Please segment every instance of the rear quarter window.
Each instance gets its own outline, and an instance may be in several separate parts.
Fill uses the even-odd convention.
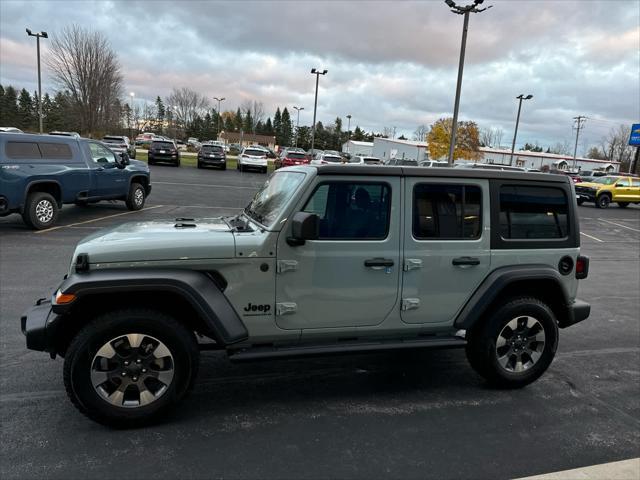
[[[510,181],[496,181],[491,182],[491,214],[492,248],[558,248],[579,246],[578,227],[571,186],[567,183],[549,184],[538,184],[538,182],[524,182],[517,184]]]
[[[13,159],[41,159],[42,157],[37,142],[20,142],[10,141],[5,144],[5,153],[8,158]]]

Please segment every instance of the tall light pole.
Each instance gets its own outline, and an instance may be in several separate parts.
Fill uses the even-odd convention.
[[[48,34],[45,31],[34,33],[28,28],[26,28],[26,32],[28,36],[32,36],[36,37],[37,45],[37,60],[38,82],[38,105],[39,127],[39,132],[43,134],[43,122],[42,105],[41,82],[41,73],[40,50],[40,44],[39,42],[40,38],[48,38]]]
[[[299,123],[300,111],[305,109],[302,107],[293,106],[293,107],[297,112],[297,122],[296,126],[295,143],[295,147],[297,147],[298,136],[299,128]]]
[[[218,140],[220,129],[219,130],[220,116],[220,103],[226,99],[225,97],[214,97],[214,98],[218,103],[217,117],[216,126],[216,140]]]
[[[523,95],[525,94],[521,94],[516,97],[519,101],[519,105],[518,110],[517,117],[514,134],[512,145],[509,165],[512,165],[513,161],[513,157],[514,153],[516,140],[518,129],[522,103],[523,100],[528,100],[534,97],[530,93],[526,96]]]
[[[319,76],[324,75],[328,72],[326,69],[322,70],[319,70],[315,68],[312,68],[311,73],[316,75],[315,97],[314,104],[313,124],[312,129],[311,155],[312,160],[314,155],[315,131],[316,129],[316,123],[317,101],[318,94]]]
[[[349,114],[345,116],[348,120],[348,132],[347,149],[347,153],[350,153],[350,146],[349,144],[350,140],[350,121],[353,115]]]
[[[445,0],[445,2],[452,12],[457,14],[464,15],[464,20],[458,72],[454,110],[449,153],[448,160],[449,166],[453,165],[453,161],[457,128],[457,124],[463,71],[466,45],[466,41],[469,21],[469,13],[479,13],[493,7],[491,6],[481,9],[477,7],[485,1],[483,0],[474,0],[473,4],[463,7],[459,6],[452,0]]]

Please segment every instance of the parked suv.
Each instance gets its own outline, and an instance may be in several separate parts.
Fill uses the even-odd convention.
[[[197,160],[197,168],[202,168],[206,166],[216,166],[223,170],[226,170],[226,155],[223,146],[215,144],[203,144],[198,153]]]
[[[267,158],[268,152],[260,147],[245,147],[242,151],[237,160],[237,170],[244,171],[248,169],[257,169],[263,173],[267,173],[268,167],[268,162]]]
[[[131,144],[128,137],[124,136],[113,136],[109,135],[103,137],[102,142],[113,151],[116,153],[121,154],[126,152],[131,159],[135,159],[136,155],[136,151],[135,146]]]
[[[582,205],[585,202],[593,202],[597,208],[607,208],[613,202],[617,203],[620,208],[625,208],[631,203],[640,204],[640,178],[627,176],[601,176],[588,181],[579,182],[575,187],[578,205]]]
[[[21,214],[25,223],[35,229],[49,228],[55,224],[59,210],[63,204],[75,203],[81,205],[106,200],[124,200],[130,210],[141,210],[151,190],[149,169],[145,163],[129,159],[125,152],[121,158],[100,142],[82,138],[63,136],[0,133],[0,216],[17,213]]]
[[[538,379],[549,366],[559,345],[559,330],[588,318],[591,306],[577,299],[578,280],[588,276],[588,259],[580,255],[577,209],[572,183],[566,176],[482,170],[329,165],[282,168],[270,177],[242,213],[227,217],[128,223],[92,235],[76,246],[68,273],[50,298],[42,299],[20,319],[28,348],[64,356],[64,380],[67,393],[79,411],[102,423],[130,426],[152,420],[180,401],[194,383],[201,349],[218,349],[235,361],[395,349],[464,347],[472,367],[492,384],[510,388],[522,387]]]
[[[277,169],[284,167],[299,165],[309,164],[310,160],[302,149],[299,150],[287,149],[282,152],[280,156],[275,159],[274,166]]]
[[[152,165],[158,162],[165,162],[172,163],[175,167],[180,167],[180,153],[175,143],[170,140],[152,140],[148,153],[148,164]]]

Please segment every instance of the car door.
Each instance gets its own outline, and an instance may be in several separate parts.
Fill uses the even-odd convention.
[[[307,240],[304,245],[292,246],[287,242],[287,228],[279,235],[277,251],[276,302],[277,325],[284,329],[303,329],[309,329],[353,328],[380,324],[396,308],[399,284],[400,226],[400,177],[377,181],[368,177],[350,176],[331,179],[322,176],[307,199],[299,204],[297,210],[318,214],[319,220],[319,239]]]
[[[489,191],[488,181],[480,179],[465,179],[415,178],[407,177],[405,190],[404,253],[402,286],[401,317],[403,322],[413,324],[419,323],[444,325],[452,322],[455,316],[488,273],[490,265],[489,211],[488,207]]]
[[[92,198],[96,196],[103,197],[111,197],[126,194],[127,188],[127,178],[123,171],[118,167],[116,155],[109,149],[100,143],[96,142],[89,142],[88,145],[91,157],[92,183],[92,189],[89,194]]]
[[[625,177],[617,181],[614,187],[614,191],[615,197],[614,202],[620,201],[621,202],[626,202],[630,201],[632,194],[631,178]]]

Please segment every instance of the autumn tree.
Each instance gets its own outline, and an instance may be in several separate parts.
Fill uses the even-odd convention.
[[[482,159],[484,155],[480,151],[479,133],[478,128],[476,123],[471,121],[462,121],[458,123],[455,148],[454,149],[454,161],[458,159],[474,160],[475,161]],[[452,126],[453,122],[452,118],[441,118],[431,125],[427,138],[430,159],[440,159],[448,156],[450,146]]]

